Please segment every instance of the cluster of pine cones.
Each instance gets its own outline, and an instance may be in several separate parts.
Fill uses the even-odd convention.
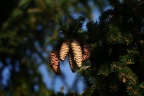
[[[86,61],[87,60],[90,58],[92,49],[91,49],[90,45],[86,44],[85,44],[81,47],[80,43],[76,40],[67,40],[63,42],[60,49],[60,52],[59,52],[56,50],[55,50],[50,53],[49,60],[51,68],[53,69],[56,74],[60,74],[60,60],[64,61],[67,55],[68,55],[68,56],[70,67],[72,71],[73,72],[74,72],[79,68],[82,66],[82,62]]]

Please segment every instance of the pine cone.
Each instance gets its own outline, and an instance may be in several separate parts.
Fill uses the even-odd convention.
[[[74,61],[75,61],[77,66],[80,67],[82,66],[82,50],[79,42],[75,40],[74,40],[71,42],[71,46],[74,57]]]
[[[50,65],[51,67],[58,76],[60,73],[60,65],[58,53],[57,51],[52,51],[50,54],[49,59]]]
[[[91,55],[92,50],[90,46],[91,45],[86,44],[85,45],[84,44],[82,48],[83,50],[82,60],[83,62],[89,59]]]
[[[126,79],[125,76],[122,80],[123,83],[126,83]]]
[[[74,57],[72,53],[73,52],[69,52],[68,56],[69,60],[70,67],[72,72],[75,72],[76,70],[76,62],[74,61]]]
[[[68,54],[70,46],[70,40],[66,40],[66,42],[65,40],[61,46],[60,53],[60,58],[63,62],[64,60],[65,59],[67,54]]]

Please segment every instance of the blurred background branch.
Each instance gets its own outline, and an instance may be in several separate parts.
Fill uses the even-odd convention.
[[[49,96],[54,93],[51,89],[47,88],[45,84],[42,79],[42,75],[38,68],[42,65],[46,65],[49,75],[54,75],[49,66],[48,57],[51,50],[52,44],[59,38],[60,34],[57,29],[56,16],[60,14],[65,17],[70,18],[77,18],[80,14],[91,20],[93,19],[93,13],[96,8],[99,12],[103,11],[107,3],[105,0],[2,0],[0,4],[0,10],[1,14],[0,19],[0,95],[7,94],[7,96]],[[64,82],[65,86],[68,86],[65,80],[65,76],[61,75],[60,79]],[[79,80],[75,79],[75,84]],[[48,79],[53,79],[52,77]],[[72,88],[75,86],[73,84]],[[69,23],[69,20],[66,22]],[[75,77],[78,78],[80,77]]]

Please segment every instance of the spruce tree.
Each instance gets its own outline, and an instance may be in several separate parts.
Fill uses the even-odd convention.
[[[143,11],[144,7],[144,0],[2,0],[0,4],[1,15],[0,20],[0,88],[0,96],[66,96],[126,96],[144,96],[144,70],[144,66],[143,62],[144,58],[144,37],[143,39],[144,31],[144,15]],[[60,55],[56,53],[60,52],[61,45],[67,40],[71,41],[76,41],[75,43],[69,46],[69,50],[67,55],[71,55],[70,59],[70,65],[73,72],[77,71],[80,74],[85,78],[85,83],[88,87],[80,94],[76,93],[78,92],[64,94],[63,91],[56,93],[52,90],[47,88],[43,81],[40,73],[38,70],[39,66],[44,62],[46,66],[50,65],[57,74],[63,74],[59,66]],[[93,2],[93,6],[98,6],[102,13],[104,1],[108,1],[110,6],[113,8],[105,10],[100,16],[98,21],[93,22],[91,17],[91,13],[93,10],[89,3]],[[54,45],[53,52],[57,52],[52,54],[49,61],[47,57],[43,56],[43,53],[49,53],[49,50],[45,50],[47,46],[52,44],[52,40],[53,42],[57,37],[61,36]],[[55,22],[55,14],[61,14],[68,18],[68,21],[66,22],[61,18],[58,19],[60,32],[60,36],[57,30]],[[3,82],[3,72],[8,69],[10,74],[6,86]],[[84,15],[87,18],[81,17],[73,20],[73,14],[76,13]],[[82,29],[83,23],[88,19],[87,25],[87,29],[86,31]],[[89,60],[88,66],[85,65],[86,60]],[[40,62],[37,62],[37,56],[40,60]],[[88,44],[89,48],[83,47]],[[34,89],[37,87],[39,89]],[[61,78],[64,80],[64,77]]]
[[[78,68],[81,75],[85,78],[85,82],[88,88],[79,95],[84,96],[143,96],[144,94],[144,50],[144,11],[143,13],[144,5],[144,0],[108,0],[109,4],[113,7],[104,11],[96,22],[90,21],[87,22],[87,31],[82,30],[82,26],[85,18],[81,16],[78,18],[72,21],[70,25],[64,24],[62,18],[58,19],[60,27],[60,31],[62,36],[57,42],[55,46],[54,45],[55,50],[60,50],[60,46],[56,45],[61,45],[64,41],[69,40],[77,40],[79,43],[81,48],[86,43],[90,45],[92,49],[89,60],[90,62],[90,67],[85,69],[81,70],[84,66],[82,63],[82,67]],[[78,55],[82,51],[76,51],[78,52],[73,52],[73,56],[77,55],[77,58],[82,58]],[[75,58],[74,61],[77,61]]]

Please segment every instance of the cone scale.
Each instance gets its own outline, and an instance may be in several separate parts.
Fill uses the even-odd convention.
[[[80,44],[77,40],[73,40],[71,43],[71,46],[72,52],[74,56],[74,60],[76,63],[77,67],[79,67],[79,69],[82,65],[82,50]]]
[[[60,58],[63,62],[65,59],[67,54],[68,54],[70,46],[70,40],[67,40],[63,42],[61,46],[60,53]]]
[[[83,50],[82,60],[83,62],[89,59],[91,55],[92,50],[90,46],[91,45],[86,44],[85,45],[84,44],[82,48]]]
[[[50,53],[49,60],[50,65],[54,72],[58,75],[60,74],[60,63],[58,53],[57,51],[53,51]]]
[[[74,57],[72,53],[73,52],[69,52],[68,56],[69,60],[69,64],[72,72],[75,72],[76,70],[76,62],[74,61]]]

